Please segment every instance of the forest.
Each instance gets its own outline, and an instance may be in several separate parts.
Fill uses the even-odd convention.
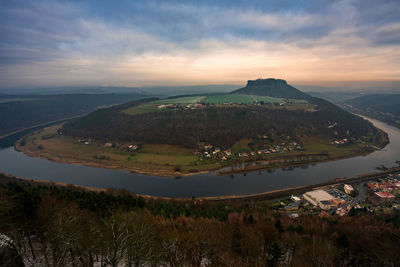
[[[65,187],[15,181],[11,181],[0,183],[0,237],[8,237],[8,245],[0,245],[0,266],[51,266],[236,266],[400,266],[400,259],[397,254],[400,247],[400,214],[397,210],[390,214],[377,213],[368,214],[361,210],[352,212],[347,217],[310,215],[292,219],[263,202],[251,201],[236,202],[228,201],[217,202],[195,199],[185,200],[152,199],[139,197],[127,192],[111,189],[101,192],[89,191],[71,186]]]
[[[390,113],[397,116],[400,116],[400,94],[373,94],[354,98],[346,101],[345,103],[349,104],[355,107],[364,110],[372,109],[371,110],[387,113]]]
[[[369,135],[372,142],[381,146],[383,133],[379,132],[371,123],[359,117],[349,113],[324,100],[310,97],[309,101],[316,111],[312,112],[301,110],[291,110],[283,108],[271,108],[253,105],[229,107],[211,107],[200,109],[179,111],[153,112],[131,115],[120,112],[129,107],[140,105],[152,99],[132,102],[106,109],[96,111],[83,118],[72,121],[64,125],[63,129],[66,135],[77,137],[92,138],[106,141],[139,142],[146,143],[180,145],[191,148],[196,148],[199,142],[206,142],[224,148],[230,148],[234,143],[243,138],[255,138],[259,135],[274,133],[285,136],[291,136],[301,141],[310,137],[340,138],[349,137],[358,138]],[[334,129],[328,128],[330,122],[338,122]]]
[[[374,118],[380,120],[397,127],[400,128],[400,94],[373,94],[369,95],[363,96],[348,100],[341,104],[344,108],[352,112]]]

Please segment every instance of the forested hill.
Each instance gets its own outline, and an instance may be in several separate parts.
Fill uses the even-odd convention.
[[[287,84],[285,80],[269,78],[270,79],[266,79],[248,80],[246,87],[236,90],[231,93],[236,94],[243,94],[264,96],[268,96],[280,98],[295,99],[302,99],[307,100],[311,98],[310,96],[304,93],[292,86]]]
[[[142,94],[134,93],[129,94],[77,94],[55,95],[19,95],[15,96],[7,95],[0,95],[0,135],[24,128],[51,121],[58,120],[79,115],[84,115],[102,106],[108,106],[125,102],[144,97]]]
[[[182,110],[171,110],[159,111],[130,115],[123,112],[127,107],[143,105],[145,101],[134,102],[96,111],[87,116],[64,125],[64,131],[66,135],[103,140],[146,143],[179,145],[195,149],[203,141],[225,149],[232,147],[235,143],[244,138],[256,138],[261,135],[291,136],[300,141],[307,140],[311,138],[351,138],[357,139],[363,136],[369,136],[372,142],[382,146],[383,135],[371,123],[359,117],[349,113],[324,100],[310,97],[316,111],[308,111],[299,109],[291,110],[284,107],[252,105],[228,105],[221,107],[211,105],[206,108]],[[335,124],[333,128],[328,126]]]
[[[400,115],[400,94],[373,94],[359,97],[346,101],[346,103],[360,109],[371,109],[377,111],[388,113],[391,113],[395,115]]]
[[[400,128],[400,94],[372,94],[351,99],[345,102],[343,106],[350,111],[368,116],[385,122]]]

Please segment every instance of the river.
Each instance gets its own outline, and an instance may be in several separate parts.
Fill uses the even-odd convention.
[[[388,133],[390,142],[384,149],[374,152],[369,155],[334,161],[320,163],[313,165],[293,168],[279,169],[272,171],[257,171],[245,174],[237,174],[233,176],[219,176],[214,173],[208,173],[179,178],[163,177],[135,174],[122,170],[113,170],[53,162],[45,159],[30,157],[13,149],[12,142],[7,146],[0,148],[0,171],[11,175],[33,179],[39,179],[93,187],[126,189],[138,194],[142,194],[169,197],[189,197],[235,195],[254,194],[284,188],[316,184],[342,177],[353,177],[358,175],[375,171],[377,166],[382,165],[390,167],[396,165],[396,160],[400,160],[400,129],[391,126],[379,121],[369,119],[374,125]]]

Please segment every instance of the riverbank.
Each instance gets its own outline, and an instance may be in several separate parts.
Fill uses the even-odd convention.
[[[73,190],[85,190],[87,191],[113,193],[123,192],[131,194],[136,197],[141,197],[145,199],[187,201],[191,200],[208,201],[214,201],[218,202],[225,201],[264,201],[289,196],[295,194],[300,194],[309,191],[334,186],[359,182],[385,177],[390,174],[400,174],[400,166],[396,167],[390,168],[385,171],[371,173],[359,175],[357,177],[345,178],[338,178],[322,183],[311,185],[294,187],[268,191],[262,193],[242,195],[215,196],[209,197],[183,198],[163,197],[141,194],[119,189],[107,188],[100,188],[87,186],[75,185],[66,183],[43,180],[36,180],[20,177],[16,177],[6,173],[0,173],[0,183],[13,182],[52,187],[67,187]]]
[[[306,144],[304,151],[289,152],[272,154],[268,156],[256,157],[238,161],[237,159],[225,161],[199,159],[192,150],[178,146],[166,145],[146,144],[138,151],[129,151],[92,142],[84,144],[71,137],[59,135],[56,130],[61,126],[55,125],[35,132],[19,140],[15,145],[15,149],[33,157],[44,158],[56,162],[119,170],[127,170],[131,172],[148,175],[172,177],[181,177],[200,174],[219,170],[217,175],[228,175],[259,170],[283,168],[323,162],[369,154],[378,149],[366,144],[357,143],[340,146],[328,144],[326,140],[315,143]],[[385,144],[389,141],[385,140]]]
[[[303,193],[309,191],[319,189],[325,187],[332,186],[336,186],[344,184],[371,180],[386,176],[390,174],[396,174],[400,173],[400,165],[399,167],[389,168],[387,170],[380,172],[375,172],[366,174],[358,175],[357,177],[345,178],[337,178],[331,181],[326,182],[313,185],[301,186],[289,188],[274,190],[262,193],[245,195],[235,195],[215,197],[205,197],[201,199],[217,201],[248,200],[256,201],[257,200],[268,200],[290,195]]]

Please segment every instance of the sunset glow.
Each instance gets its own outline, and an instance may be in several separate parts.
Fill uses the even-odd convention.
[[[78,85],[106,85],[129,86],[212,84],[241,84],[246,80],[261,77],[275,77],[285,79],[295,84],[338,84],[342,82],[399,81],[400,75],[400,4],[396,1],[307,1],[307,5],[285,4],[281,1],[253,2],[232,1],[217,4],[213,1],[189,1],[185,3],[174,1],[121,1],[117,6],[111,1],[1,1],[0,6],[1,37],[0,54],[0,70],[1,88]]]

